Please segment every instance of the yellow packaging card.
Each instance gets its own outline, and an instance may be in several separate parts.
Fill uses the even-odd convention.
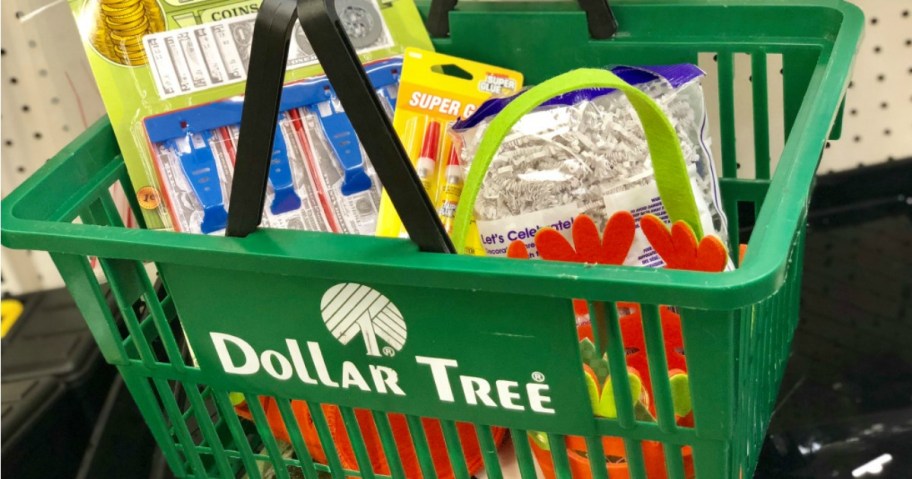
[[[455,57],[410,47],[405,53],[393,125],[420,177],[448,232],[461,190],[464,174],[459,157],[459,145],[455,144],[448,128],[458,119],[468,117],[486,100],[493,96],[509,96],[522,89],[523,78],[521,73]],[[384,191],[379,212],[377,236],[408,237],[389,198]],[[473,221],[465,250],[458,253],[485,255]]]

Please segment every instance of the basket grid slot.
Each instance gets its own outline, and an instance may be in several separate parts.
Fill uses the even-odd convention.
[[[228,432],[230,440],[224,448],[226,456],[242,460],[243,467],[251,476],[258,471],[250,441],[243,425],[234,410],[230,401],[228,392],[224,391],[220,391],[213,388],[211,391],[211,396],[221,417],[224,419],[224,425]]]
[[[321,446],[326,456],[330,472],[334,475],[339,475],[343,469],[342,464],[326,419],[322,405],[308,401],[307,406],[311,414]]]
[[[163,405],[168,421],[171,426],[171,436],[177,439],[177,443],[189,459],[190,470],[197,475],[205,474],[206,469],[197,451],[187,423],[184,419],[180,406],[177,401],[176,393],[177,387],[172,389],[171,382],[165,379],[159,378],[150,378],[153,384]]]
[[[490,426],[475,424],[476,433],[479,443],[486,472],[489,479],[503,479],[503,473],[492,431]]]
[[[436,472],[431,457],[431,453],[427,438],[419,417],[411,415],[406,415],[406,419],[408,427],[417,456],[420,468],[423,476],[429,478],[436,478]]]
[[[659,309],[658,305],[641,305],[642,317],[651,380],[653,387],[655,405],[659,427],[663,432],[672,433],[676,432],[676,427],[668,374],[668,368]]]
[[[440,426],[443,436],[444,436],[450,464],[453,468],[455,477],[464,477],[468,475],[468,471],[464,459],[463,449],[455,423],[448,420],[440,420]]]
[[[388,416],[382,412],[376,411],[372,411],[372,416],[378,432],[382,445],[385,457],[390,469],[390,474],[394,477],[402,477],[405,475],[404,470],[398,449],[395,442]]]
[[[367,479],[372,479],[375,475],[366,447],[359,424],[352,409],[348,407],[341,407],[339,408],[348,439],[356,458],[361,477]],[[415,431],[412,431],[413,437],[415,437]]]
[[[781,372],[786,362],[793,332],[798,322],[798,296],[801,280],[800,259],[803,253],[804,234],[803,230],[797,233],[787,272],[786,284],[774,295],[756,305],[744,308],[740,311],[741,325],[740,343],[742,348],[738,409],[737,413],[739,428],[744,432],[735,434],[735,445],[733,452],[736,465],[753,465],[757,459],[768,424],[767,419],[772,414],[781,379]]]
[[[822,65],[819,60],[826,47],[819,44],[795,45],[779,48],[765,44],[762,45],[719,48],[714,51],[703,51],[697,55],[701,66],[707,74],[703,81],[709,91],[715,89],[718,93],[715,97],[706,96],[706,106],[712,120],[710,124],[710,137],[720,141],[711,145],[713,155],[722,166],[721,176],[725,178],[763,181],[771,178],[803,102],[808,89],[815,86],[810,81],[816,67]],[[751,100],[745,104],[734,100],[744,96]],[[740,114],[736,109],[739,105],[750,109]],[[751,118],[750,122],[736,122],[738,118]]]
[[[195,432],[191,429],[195,442],[200,446],[208,445],[213,452],[216,467],[221,477],[230,477],[233,473],[232,466],[229,462],[222,444],[222,439],[217,432],[221,421],[218,415],[213,401],[206,399],[200,391],[200,386],[196,384],[185,384],[185,389],[189,402],[188,412],[193,409],[194,416],[186,419],[188,423],[195,422],[197,427]]]
[[[529,444],[528,431],[511,428],[509,432],[514,452],[516,456],[518,468],[522,479],[533,479],[537,478],[537,473],[533,461],[533,457],[531,448]]]
[[[607,460],[601,439],[597,437],[586,437],[586,450],[593,479],[608,479],[607,468],[603,466],[606,464]]]
[[[306,479],[317,479],[318,475],[314,462],[301,433],[300,419],[293,413],[289,399],[275,398],[282,420],[288,432],[290,440],[300,467],[302,473]]]
[[[269,426],[264,409],[257,396],[245,393],[244,395],[245,401],[252,415],[253,421],[260,439],[264,445],[264,447],[268,454],[269,461],[273,468],[278,479],[288,479],[288,474],[284,464],[278,443]]]

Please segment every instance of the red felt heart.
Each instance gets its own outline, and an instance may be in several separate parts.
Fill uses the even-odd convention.
[[[640,221],[640,228],[653,248],[665,262],[667,268],[672,269],[712,272],[720,272],[724,270],[728,260],[726,249],[720,239],[712,235],[705,236],[698,244],[695,234],[689,225],[683,221],[679,221],[673,224],[669,231],[664,222],[654,215],[645,215]]]
[[[626,211],[620,211],[611,216],[605,226],[604,233],[600,235],[594,222],[588,215],[582,214],[575,218],[572,226],[571,235],[573,239],[572,246],[561,233],[550,227],[543,228],[535,235],[535,243],[541,257],[547,260],[593,264],[607,264],[620,265],[624,262],[634,239],[635,229],[635,222],[632,214]]]

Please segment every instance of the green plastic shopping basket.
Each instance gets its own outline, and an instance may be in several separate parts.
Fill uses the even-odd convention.
[[[732,245],[740,244],[739,210],[758,212],[743,266],[721,274],[471,257],[421,252],[408,240],[264,229],[240,239],[124,228],[109,191],[116,182],[133,191],[109,123],[99,121],[13,192],[2,203],[2,243],[8,247],[49,251],[108,362],[118,368],[172,470],[179,477],[260,477],[268,466],[279,477],[403,477],[409,461],[416,461],[424,478],[439,477],[435,468],[442,456],[457,477],[469,477],[462,450],[467,447],[461,423],[472,423],[487,477],[505,477],[491,428],[508,428],[522,478],[536,477],[535,463],[526,432],[546,432],[556,477],[572,477],[564,436],[585,436],[590,458],[604,455],[599,437],[623,438],[627,464],[622,473],[591,460],[591,477],[683,477],[691,466],[700,478],[752,477],[797,323],[806,207],[821,152],[829,136],[838,137],[838,112],[864,22],[859,9],[841,1],[617,1],[612,5],[619,29],[612,40],[591,39],[586,14],[572,3],[463,3],[449,15],[449,36],[434,40],[439,51],[521,70],[531,84],[583,65],[696,63],[699,53],[717,54],[721,132],[723,175],[721,189]],[[647,346],[663,344],[658,305],[674,305],[681,316],[695,427],[675,424],[663,348],[647,347],[658,417],[655,423],[636,421],[629,395],[619,394],[617,419],[594,418],[586,393],[571,298],[586,298],[612,370],[626,370],[615,304],[620,301],[641,303]],[[734,54],[751,55],[755,178],[738,178],[735,143]],[[782,55],[786,144],[771,176],[769,99],[767,55]],[[117,324],[88,258],[97,256],[124,322]],[[643,448],[658,443],[665,458],[658,474]],[[239,419],[231,401],[241,392],[253,421]],[[154,261],[165,288],[155,288],[143,265]],[[407,441],[394,434],[390,413],[408,424]],[[276,429],[287,431],[289,454],[275,437]],[[379,454],[387,464],[383,471],[372,470]],[[345,332],[333,326],[358,316]],[[321,446],[326,460],[314,460],[315,446]],[[371,437],[379,441],[383,450],[365,446]],[[358,467],[339,457],[353,454]],[[271,412],[257,398],[270,398]],[[443,436],[445,447],[428,436]],[[365,428],[364,415],[376,421]]]

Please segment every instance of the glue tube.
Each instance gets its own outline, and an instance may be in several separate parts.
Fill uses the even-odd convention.
[[[443,199],[438,211],[444,226],[448,234],[452,232],[454,218],[459,199],[462,193],[464,178],[463,170],[460,164],[455,143],[451,143],[449,150],[445,174],[445,184],[443,190]]]
[[[421,153],[415,164],[417,174],[423,186],[433,201],[436,198],[432,189],[432,180],[436,170],[438,153],[440,144],[440,124],[436,121],[430,121],[425,130],[423,138]]]

